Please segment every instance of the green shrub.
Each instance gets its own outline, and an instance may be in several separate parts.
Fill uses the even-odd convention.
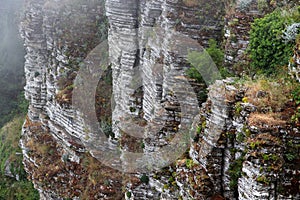
[[[24,92],[22,92],[18,95],[17,100],[17,108],[14,112],[14,113],[25,114],[27,113],[29,104],[28,100],[25,99],[25,95]]]
[[[126,196],[129,198],[131,198],[132,195],[131,192],[127,191],[129,192],[126,192]]]
[[[291,9],[290,16],[290,17],[293,21],[294,22],[300,22],[300,6],[295,6],[295,7]]]
[[[193,51],[188,53],[188,59],[189,63],[193,66],[186,71],[187,76],[191,78],[196,80],[197,82],[202,83],[204,82],[203,77],[207,75],[209,78],[211,82],[216,79],[218,79],[222,77],[224,78],[230,75],[227,70],[223,67],[224,55],[224,53],[222,49],[218,47],[217,43],[215,40],[211,39],[209,41],[209,46],[206,50],[206,52],[195,52]],[[218,70],[214,71],[216,68],[212,65],[211,60],[213,61]],[[200,75],[199,71],[200,69],[201,73]],[[196,64],[199,66],[194,66]]]
[[[0,97],[0,105],[3,105],[1,104],[5,105],[1,111],[1,106],[0,107],[0,127],[1,127],[6,123],[13,119],[13,118],[19,114],[23,114],[22,115],[27,113],[28,105],[29,104],[27,100],[26,100],[24,96],[24,92],[20,92],[15,98],[10,100],[12,101],[8,104],[7,104],[2,101],[1,95]],[[5,110],[6,114],[3,114],[2,111]]]
[[[149,182],[149,177],[145,174],[144,174],[140,177],[140,181],[143,183],[148,184]]]
[[[204,82],[202,76],[199,72],[195,67],[193,67],[189,68],[186,72],[187,76],[190,78],[194,79],[198,82],[202,83]]]
[[[297,154],[290,153],[286,153],[288,154],[285,154],[285,156],[288,161],[292,161],[296,159],[298,157]]]
[[[269,184],[270,180],[266,177],[263,175],[262,176],[258,176],[256,179],[256,181],[261,183],[268,184]]]
[[[186,159],[185,163],[187,168],[190,169],[194,166],[194,164],[193,160],[189,159]]]
[[[41,74],[39,72],[35,72],[34,75],[34,77],[37,77]]]
[[[297,109],[294,115],[292,115],[291,120],[292,123],[298,123],[300,119],[300,109]]]
[[[39,198],[39,194],[35,189],[34,191],[32,183],[26,180],[16,181],[13,179],[0,175],[0,199],[5,199],[24,200],[38,200]]]
[[[113,138],[115,137],[115,133],[114,135],[112,128],[112,124],[110,122],[103,120],[102,122],[101,120],[100,127],[105,135],[107,136],[105,137],[109,137]]]
[[[292,95],[293,99],[298,106],[300,103],[300,85],[299,85],[292,91]]]
[[[245,157],[245,153],[242,153],[242,156],[231,163],[229,167],[230,181],[230,188],[232,189],[236,188],[238,184],[238,180],[241,176],[242,175],[242,171],[243,163],[245,160],[244,155]]]
[[[237,142],[241,143],[242,142],[244,141],[245,137],[242,133],[239,132],[236,137]]]
[[[292,22],[291,18],[282,16],[281,12],[279,10],[275,10],[275,11],[271,13],[260,19],[256,19],[252,25],[250,33],[250,42],[249,46],[251,62],[251,66],[254,70],[265,73],[270,73],[275,71],[276,67],[280,66],[284,66],[288,64],[289,60],[292,55],[292,49],[295,44],[289,43],[285,43],[282,38],[283,31],[285,30],[286,26]]]
[[[300,86],[298,83],[297,86],[294,86],[296,87],[292,90],[291,95],[297,106],[300,105]],[[294,111],[296,112],[292,115],[291,120],[292,123],[298,123],[300,119],[300,109],[299,107]]]
[[[215,63],[217,67],[221,68],[223,64],[224,58],[224,54],[223,50],[221,50],[218,46],[216,41],[212,39],[210,39],[209,42],[209,46],[206,50],[209,55],[210,55],[212,59]]]

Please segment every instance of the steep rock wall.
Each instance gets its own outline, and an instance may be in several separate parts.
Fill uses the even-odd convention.
[[[113,111],[114,131],[121,144],[123,155],[128,151],[139,151],[147,155],[171,144],[172,140],[180,130],[179,123],[183,128],[185,122],[190,122],[198,112],[198,103],[195,93],[187,83],[177,78],[183,76],[188,67],[187,60],[187,52],[189,48],[197,50],[202,45],[207,45],[209,38],[220,40],[223,21],[224,6],[222,1],[216,2],[195,1],[191,3],[184,1],[133,1],[108,0],[106,6],[110,27],[108,40],[113,73],[113,94],[116,104]],[[175,169],[164,169],[163,172],[145,173],[149,180],[149,185],[135,186],[127,184],[127,188],[135,199],[177,199],[180,195],[175,183],[169,189],[169,180],[176,171]],[[151,124],[153,128],[143,133],[148,136],[143,139],[130,140],[131,136],[127,133],[119,130],[118,123],[128,116],[130,116],[139,121],[144,121],[146,127]],[[131,167],[130,160],[124,158],[122,163],[125,171]],[[186,102],[187,115],[182,115],[180,102]],[[135,166],[137,175],[139,177],[144,165]],[[141,149],[132,143],[143,144]],[[156,160],[157,164],[164,160]]]
[[[290,108],[281,108],[284,110],[275,114],[287,117],[288,121],[276,120],[269,114],[259,111],[258,107],[245,101],[249,96],[245,92],[250,89],[240,85],[235,85],[233,81],[228,79],[214,84],[210,89],[208,100],[199,125],[201,129],[198,140],[194,143],[190,152],[192,158],[204,168],[211,179],[216,192],[229,199],[295,199],[299,198],[299,192],[295,192],[299,186],[299,179],[295,176],[291,178],[291,174],[299,174],[299,168],[297,167],[299,160],[299,147],[297,147],[299,140],[299,127],[295,124],[289,122],[291,115],[285,116]],[[291,158],[287,157],[292,147],[296,149],[293,154],[298,158],[293,158],[294,165],[291,165]],[[255,94],[257,98],[264,98],[261,96]],[[287,180],[281,176],[288,176]]]
[[[300,49],[299,41],[298,41],[294,49],[294,53],[292,61],[291,60],[289,64],[288,68],[289,66],[289,71],[290,75],[298,81],[300,81],[300,56],[299,47]]]
[[[126,114],[136,116],[142,115],[148,121],[154,120],[162,107],[161,101],[167,101],[172,98],[169,94],[176,83],[174,77],[183,75],[188,66],[186,59],[187,53],[187,49],[180,52],[179,47],[174,48],[174,43],[179,46],[176,42],[181,42],[182,47],[188,49],[185,45],[191,45],[190,43],[182,44],[187,41],[180,41],[180,39],[190,38],[190,42],[195,42],[199,41],[203,45],[207,44],[208,38],[221,38],[220,32],[223,26],[222,15],[222,2],[212,5],[208,4],[206,5],[215,8],[205,15],[201,13],[205,9],[200,2],[194,2],[193,6],[180,1],[176,2],[168,1],[143,1],[139,2],[133,1],[128,2],[124,5],[124,1],[107,1],[107,14],[110,25],[109,38],[110,54],[113,72],[113,92],[116,104],[113,114],[113,120],[120,121],[121,116]],[[136,92],[132,82],[139,77],[143,78],[138,86],[142,88],[142,101],[136,97]],[[177,38],[176,32],[188,37]],[[115,126],[115,131],[120,138],[119,131]],[[208,28],[210,31],[210,37],[207,33]],[[215,15],[215,12],[220,12],[220,15]],[[151,38],[148,34],[152,34]],[[196,44],[193,45],[197,48]]]
[[[21,27],[21,34],[24,40],[26,50],[25,63],[25,73],[26,79],[25,94],[30,103],[27,119],[23,127],[23,135],[20,143],[23,150],[25,167],[35,186],[40,192],[41,199],[55,199],[72,198],[93,199],[119,199],[121,194],[121,175],[117,172],[106,167],[87,153],[83,141],[87,140],[88,129],[81,113],[71,106],[74,81],[78,70],[89,52],[99,44],[106,33],[99,26],[105,22],[103,1],[79,1],[75,3],[71,1],[43,1],[27,0],[25,14]],[[111,175],[118,179],[116,183],[113,177],[109,178]]]
[[[41,199],[123,199],[186,199],[299,199],[299,180],[296,175],[300,173],[298,167],[299,159],[299,127],[288,124],[278,124],[266,128],[250,120],[251,113],[255,113],[257,107],[244,101],[246,88],[235,84],[233,79],[218,81],[209,88],[208,101],[200,108],[201,102],[197,102],[197,91],[204,89],[203,85],[185,77],[185,72],[190,66],[187,61],[188,49],[200,50],[207,45],[210,38],[221,40],[224,26],[225,6],[223,0],[218,2],[174,0],[139,0],[106,0],[106,12],[109,22],[108,44],[112,73],[112,88],[115,105],[112,112],[113,133],[108,135],[108,142],[111,148],[120,150],[120,169],[130,173],[125,175],[104,165],[99,160],[102,154],[96,151],[105,147],[99,146],[96,150],[86,146],[89,139],[89,128],[80,111],[71,106],[72,99],[73,83],[79,67],[89,52],[101,42],[98,25],[103,23],[103,2],[93,1],[79,1],[75,4],[70,1],[48,1],[28,0],[26,13],[21,29],[27,53],[25,66],[26,78],[26,96],[30,101],[28,116],[24,125],[21,145],[23,150],[25,167],[36,188],[40,191]],[[185,126],[191,126],[196,134],[194,138],[186,138],[191,146],[184,154],[172,159],[176,151],[170,153],[161,160],[152,162],[154,170],[145,170],[147,162],[130,160],[127,152],[137,152],[147,155],[169,145]],[[225,52],[240,51],[245,49],[248,39],[246,33],[249,27],[247,23],[256,16],[256,12],[244,12],[241,19],[246,21],[239,26],[243,32],[238,32],[242,46],[229,42]],[[129,123],[139,125],[142,135],[137,138],[126,129],[126,119],[134,119]],[[105,102],[110,89],[100,92],[95,97],[101,97],[101,102]],[[159,171],[160,161],[174,161]],[[230,60],[236,62],[241,54]],[[234,17],[226,10],[230,20]],[[251,9],[256,10],[256,3]],[[105,114],[100,110],[100,116]],[[108,104],[100,103],[103,107]]]
[[[233,72],[238,72],[243,70],[242,68],[243,62],[250,61],[245,56],[245,50],[247,49],[249,42],[249,32],[251,28],[251,24],[255,18],[262,17],[264,12],[259,8],[257,1],[245,1],[241,0],[239,1],[228,1],[226,6],[227,10],[225,18],[225,22],[226,22],[224,31],[225,43],[225,63],[229,63],[228,64]]]

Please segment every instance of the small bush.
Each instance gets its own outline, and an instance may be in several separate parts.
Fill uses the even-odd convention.
[[[292,91],[291,95],[292,94],[293,99],[298,106],[300,103],[300,85],[299,85]]]
[[[191,169],[194,165],[194,164],[193,160],[189,159],[186,159],[185,163],[187,168]]]
[[[296,159],[298,156],[297,154],[290,153],[286,153],[288,154],[285,154],[285,156],[288,161],[292,161]]]
[[[109,122],[103,120],[102,122],[101,120],[100,127],[105,135],[107,136],[105,137],[109,137],[114,138],[115,136],[115,135],[112,130],[112,124]]]
[[[207,52],[211,57],[215,63],[218,68],[222,67],[224,59],[224,54],[223,50],[218,47],[217,42],[215,40],[211,39],[209,41],[209,46],[206,50]]]
[[[270,180],[269,182],[268,178],[266,178],[263,174],[262,176],[258,176],[256,180],[258,182],[266,184],[269,184]]]
[[[242,175],[242,171],[243,163],[245,159],[244,157],[245,153],[242,153],[242,156],[231,163],[229,167],[230,181],[230,188],[232,189],[236,188],[238,184],[238,180],[241,176]]]
[[[289,43],[285,43],[282,38],[283,31],[285,30],[287,24],[291,24],[291,19],[287,17],[283,17],[280,11],[276,10],[262,18],[256,19],[252,25],[250,33],[250,41],[249,46],[250,50],[251,66],[254,70],[265,73],[270,73],[274,72],[277,66],[284,66],[288,64],[289,60],[292,55],[292,49],[295,44]]]
[[[140,177],[140,181],[143,183],[148,184],[149,182],[149,177],[145,174],[144,174]]]
[[[131,198],[132,195],[131,192],[127,191],[129,192],[126,192],[126,196],[129,198]]]
[[[37,77],[41,74],[39,72],[35,72],[34,75],[34,77]]]
[[[192,66],[192,67],[187,70],[186,73],[188,77],[196,80],[197,82],[202,83],[204,82],[203,76],[207,76],[209,77],[205,77],[211,81],[212,81],[216,79],[224,78],[229,76],[231,75],[223,66],[224,57],[224,53],[222,49],[218,47],[217,43],[215,40],[211,39],[210,41],[209,39],[209,46],[206,50],[206,52],[189,52],[188,55],[188,60],[192,65]],[[193,66],[193,65],[198,64],[200,65],[198,66]],[[214,65],[210,62],[213,61]],[[201,75],[199,71],[199,69],[201,71]],[[213,67],[216,66],[217,68]]]

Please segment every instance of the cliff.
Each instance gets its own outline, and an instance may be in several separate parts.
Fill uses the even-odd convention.
[[[225,60],[231,65],[242,60],[249,39],[247,33],[250,28],[249,22],[263,13],[255,2],[245,10],[237,12],[242,6],[221,1],[211,2],[204,1],[138,0],[107,0],[105,4],[101,1],[52,1],[28,0],[21,30],[26,50],[25,74],[26,78],[25,94],[30,103],[21,141],[24,157],[24,164],[29,177],[39,191],[41,199],[215,199],[299,199],[299,124],[288,120],[295,114],[296,103],[286,98],[279,109],[275,106],[275,114],[265,113],[269,106],[258,104],[273,99],[274,92],[246,83],[240,83],[234,79],[219,80],[208,88],[208,99],[204,102],[201,94],[213,79],[222,79],[215,65],[210,65],[202,71],[204,81],[200,83],[186,76],[186,70],[191,69],[190,58],[192,50],[206,56],[208,64],[213,60],[203,51],[211,39],[223,41],[222,30],[226,31]],[[283,87],[278,93],[282,94],[290,90]],[[217,77],[211,77],[209,72],[214,72]],[[268,83],[271,89],[277,83]],[[237,37],[233,41],[233,32]]]
[[[90,156],[82,143],[86,138],[86,129],[82,116],[70,105],[74,85],[73,81],[77,74],[76,70],[84,60],[88,52],[100,43],[101,37],[105,37],[105,30],[98,25],[105,22],[103,2],[89,2],[79,1],[75,4],[71,1],[58,2],[54,1],[38,1],[27,1],[25,15],[21,27],[21,34],[24,39],[26,51],[25,72],[26,79],[25,94],[30,103],[27,119],[23,127],[23,135],[20,143],[24,153],[24,164],[30,178],[40,193],[41,199],[59,199],[80,197],[84,199],[117,199],[121,192],[121,174],[104,166],[98,161]]]

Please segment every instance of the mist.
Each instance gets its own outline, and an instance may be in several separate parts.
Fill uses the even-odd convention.
[[[23,89],[24,83],[24,52],[23,43],[20,37],[18,29],[19,22],[22,15],[22,11],[23,5],[24,0],[0,0],[0,127],[9,120],[12,114],[12,111],[16,109],[18,102],[18,98]]]

